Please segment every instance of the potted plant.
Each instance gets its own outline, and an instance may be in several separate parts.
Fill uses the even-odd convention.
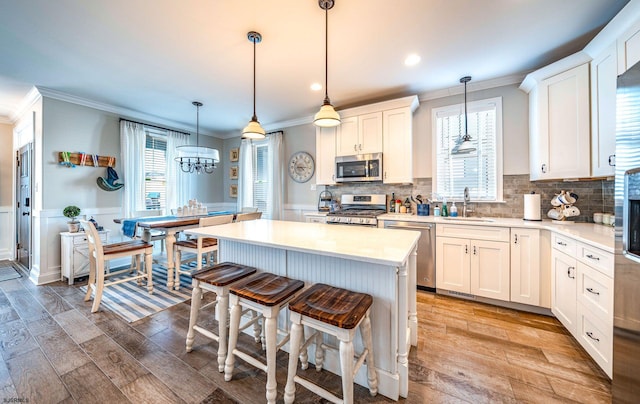
[[[71,205],[64,208],[63,213],[64,216],[71,219],[71,221],[67,222],[69,232],[74,233],[79,231],[79,223],[76,219],[79,215],[81,210],[78,206]]]

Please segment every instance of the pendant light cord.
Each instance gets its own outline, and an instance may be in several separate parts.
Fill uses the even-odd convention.
[[[464,84],[464,93],[465,113],[465,139],[468,135],[468,131],[467,104],[467,81],[465,81]]]
[[[328,96],[328,7],[325,7],[325,95],[324,104],[331,104]]]
[[[256,110],[256,42],[257,38],[253,38],[252,40],[253,44],[253,94],[253,114],[252,119],[253,121],[257,121]]]

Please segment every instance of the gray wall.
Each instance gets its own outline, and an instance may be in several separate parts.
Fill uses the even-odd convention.
[[[311,204],[317,204],[317,194],[315,184],[315,172],[310,180],[304,183],[299,183],[293,180],[288,174],[288,163],[291,156],[295,153],[300,151],[304,151],[308,153],[316,160],[315,134],[316,130],[314,126],[310,124],[288,127],[284,132],[283,140],[284,144],[284,156],[285,182],[284,191],[285,193],[284,204],[300,204],[304,205]]]
[[[46,97],[44,97],[43,110],[43,182],[44,209],[62,208],[73,203],[81,208],[109,208],[122,206],[122,191],[105,191],[99,188],[96,183],[97,177],[106,175],[106,168],[82,167],[68,168],[58,164],[58,152],[63,151],[77,152],[81,151],[89,153],[116,157],[115,171],[121,173],[119,115]],[[195,175],[194,194],[190,196],[206,203],[222,202],[224,198],[221,188],[225,174],[223,164],[212,174]],[[223,150],[224,143],[221,139],[200,134],[199,143],[220,150],[222,163],[228,155]],[[195,134],[191,135],[190,142],[195,144]]]
[[[0,148],[0,206],[11,206],[13,197],[13,163],[14,161],[12,147],[9,146],[13,144],[13,129],[12,125],[6,124],[0,124],[0,144],[5,146]]]

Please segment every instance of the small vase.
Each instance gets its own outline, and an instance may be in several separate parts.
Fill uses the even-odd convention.
[[[68,227],[68,231],[71,233],[75,233],[79,231],[79,227],[80,227],[78,222],[67,222]]]

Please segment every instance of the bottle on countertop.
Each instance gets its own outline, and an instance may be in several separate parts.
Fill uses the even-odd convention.
[[[400,213],[400,209],[402,202],[400,199],[397,199],[395,202],[395,213]]]
[[[434,208],[434,212],[433,210],[434,216],[439,217],[441,215],[440,208],[438,205],[437,203]]]
[[[443,199],[443,203],[441,211],[441,216],[443,217],[447,217],[448,215],[448,211],[446,199]]]
[[[455,201],[453,201],[450,210],[450,216],[453,217],[457,217],[458,215],[458,210],[455,204]]]
[[[389,207],[389,213],[395,213],[395,193],[392,192],[392,194]]]

